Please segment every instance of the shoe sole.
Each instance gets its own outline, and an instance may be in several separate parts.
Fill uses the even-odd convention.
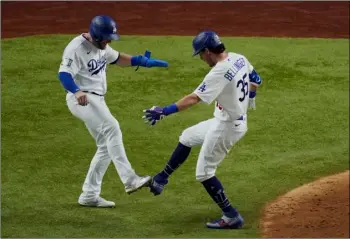
[[[81,203],[78,202],[79,205],[85,207],[89,207],[104,208],[115,208],[115,205],[107,206],[101,206],[89,204],[85,204]]]
[[[206,225],[207,228],[212,229],[241,229],[243,226],[243,222],[241,225],[235,226],[220,227],[214,227],[213,225],[213,227]]]
[[[152,179],[150,176],[149,179],[142,184],[140,186],[129,191],[126,191],[129,195],[135,192],[144,187],[149,186]]]

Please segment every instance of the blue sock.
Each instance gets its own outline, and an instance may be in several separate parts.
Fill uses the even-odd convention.
[[[218,206],[219,206],[226,216],[231,217],[235,217],[239,214],[238,213],[235,208],[232,207],[224,192],[224,190],[222,185],[215,175],[214,177],[213,177],[202,182],[202,183],[206,190]]]
[[[157,175],[159,175],[166,179],[185,161],[190,153],[191,149],[191,147],[188,147],[180,143],[178,145],[171,156],[171,157],[164,169]]]

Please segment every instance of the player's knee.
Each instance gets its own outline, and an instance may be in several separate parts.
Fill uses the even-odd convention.
[[[116,146],[114,145],[119,145],[123,144],[122,133],[118,122],[116,121],[113,123],[107,123],[105,126],[104,135],[105,139],[106,137],[107,145],[112,146],[110,145]]]
[[[214,176],[215,176],[216,168],[217,167],[213,167],[210,165],[201,163],[201,161],[200,160],[197,164],[196,171],[196,180],[200,182],[202,182]]]
[[[201,182],[205,181],[215,176],[215,173],[203,174],[197,174],[196,172],[196,181]]]
[[[184,145],[188,147],[193,147],[194,145],[191,139],[191,135],[188,129],[185,129],[182,133],[179,138],[179,142]]]
[[[106,121],[102,127],[104,128],[104,132],[106,135],[113,136],[121,136],[121,131],[119,123],[117,120],[112,120],[110,121]]]

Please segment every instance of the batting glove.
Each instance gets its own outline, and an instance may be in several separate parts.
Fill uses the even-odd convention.
[[[139,66],[150,68],[153,67],[168,67],[168,62],[161,60],[156,59],[152,59],[150,58],[151,54],[151,52],[146,50],[145,54],[143,55],[133,56],[131,59],[131,65],[133,66],[137,66],[136,70],[137,70]]]
[[[144,114],[144,116],[142,117],[145,121],[147,123],[151,125],[151,126],[155,125],[158,121],[162,119],[166,116],[164,112],[162,107],[157,106],[153,106],[153,107],[149,109],[143,110]]]
[[[255,110],[256,109],[255,98],[250,98],[249,100],[249,104],[248,108],[251,109]]]
[[[256,93],[255,91],[251,91],[249,95],[249,100],[248,109],[252,109],[255,110],[256,108],[255,99]]]

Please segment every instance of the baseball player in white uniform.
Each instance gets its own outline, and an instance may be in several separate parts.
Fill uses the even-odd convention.
[[[160,120],[169,115],[186,109],[200,102],[204,102],[210,104],[215,101],[215,109],[213,118],[199,123],[184,130],[179,138],[179,143],[170,158],[163,170],[153,177],[150,186],[151,192],[155,195],[159,195],[168,181],[169,176],[185,161],[193,146],[202,145],[197,163],[196,172],[196,178],[204,187],[208,193],[221,209],[223,213],[222,217],[206,224],[207,228],[222,229],[232,229],[241,228],[244,222],[243,218],[236,209],[232,207],[230,202],[225,194],[224,189],[219,180],[215,175],[216,169],[225,157],[234,144],[238,142],[247,132],[247,113],[248,107],[255,109],[255,101],[256,89],[261,83],[260,77],[245,56],[231,52],[226,52],[225,46],[221,41],[216,33],[212,31],[203,31],[196,36],[192,43],[195,55],[199,54],[201,59],[207,63],[212,68],[197,89],[192,93],[184,97],[175,103],[165,107],[154,106],[148,110],[144,110],[144,114],[143,118],[153,126]]]
[[[95,207],[115,207],[114,201],[108,201],[100,196],[102,180],[105,173],[111,161],[113,162],[122,182],[125,186],[125,191],[129,194],[148,184],[151,179],[150,175],[142,177],[136,174],[129,161],[126,154],[123,143],[121,130],[118,122],[111,113],[105,102],[105,95],[107,90],[106,71],[107,64],[114,64],[122,66],[165,67],[169,66],[167,62],[150,58],[150,52],[146,52],[145,56],[142,55],[132,56],[119,52],[111,48],[108,44],[113,40],[118,40],[120,37],[117,31],[117,25],[111,17],[104,15],[93,17],[90,26],[89,33],[84,33],[74,38],[66,47],[63,54],[58,76],[63,86],[67,92],[66,99],[69,110],[74,116],[83,121],[92,136],[96,140],[97,150],[92,160],[82,188],[82,192],[78,200],[79,205]]]

